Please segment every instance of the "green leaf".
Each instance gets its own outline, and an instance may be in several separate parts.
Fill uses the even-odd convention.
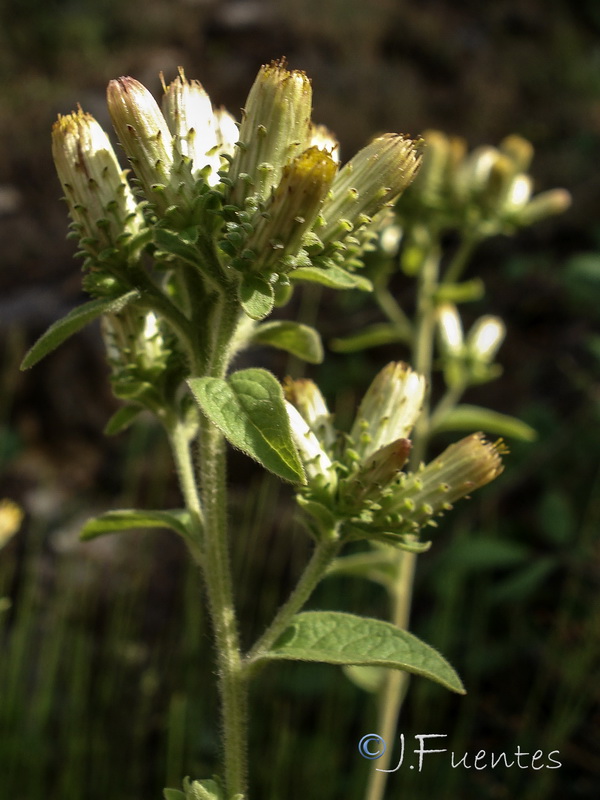
[[[239,287],[239,299],[242,306],[247,315],[252,319],[259,320],[263,319],[269,315],[273,309],[274,305],[274,290],[272,285],[259,275],[245,275],[242,280]]]
[[[524,441],[534,441],[537,437],[537,432],[525,422],[511,416],[503,414],[478,406],[464,404],[458,406],[444,414],[441,420],[434,425],[434,432],[465,430],[478,430]]]
[[[111,416],[104,429],[104,433],[110,436],[119,434],[128,428],[143,409],[132,405],[123,405]]]
[[[179,790],[167,788],[163,790],[163,795],[166,800],[186,800],[186,795]]]
[[[67,339],[89,323],[104,313],[117,313],[124,309],[128,304],[140,297],[139,290],[133,290],[117,298],[107,299],[96,299],[88,302],[74,309],[64,317],[51,325],[48,329],[36,342],[25,356],[21,365],[22,370],[30,368],[55,349]]]
[[[79,538],[86,541],[105,534],[119,532],[127,530],[145,528],[169,528],[185,538],[189,536],[191,518],[188,511],[181,509],[161,511],[126,509],[120,509],[107,512],[97,517],[90,519],[84,526]]]
[[[252,337],[252,343],[269,345],[286,351],[300,358],[309,363],[316,364],[323,362],[323,348],[320,336],[314,328],[300,323],[288,321],[277,321],[263,324],[256,329]]]
[[[272,374],[263,369],[249,369],[232,374],[227,380],[207,377],[190,379],[188,383],[203,413],[223,434],[231,444],[256,460],[267,469],[285,480],[305,483],[305,475],[292,437],[281,386]]]
[[[441,284],[436,291],[435,298],[437,304],[444,302],[451,302],[456,303],[471,302],[479,300],[485,295],[485,289],[483,281],[479,278],[469,280],[459,283]]]
[[[403,341],[407,341],[407,334],[394,325],[387,323],[379,323],[365,328],[355,334],[346,337],[333,339],[330,344],[330,348],[336,352],[348,353],[382,345]]]
[[[266,654],[264,658],[319,662],[342,665],[352,664],[395,668],[426,677],[459,694],[464,694],[465,690],[457,674],[443,657],[435,650],[411,634],[398,628],[389,622],[338,612],[305,612],[294,617],[289,627]]]
[[[355,288],[365,291],[372,291],[372,283],[367,279],[360,275],[348,272],[340,267],[334,266],[324,268],[316,267],[301,267],[289,273],[289,278],[295,281],[300,280],[317,283],[333,289],[351,289]]]

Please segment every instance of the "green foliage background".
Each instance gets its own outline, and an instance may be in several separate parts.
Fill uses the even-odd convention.
[[[471,145],[496,142],[511,131],[523,134],[535,145],[537,189],[565,186],[575,197],[571,212],[509,239],[492,239],[477,251],[473,266],[488,286],[487,298],[472,307],[473,318],[488,311],[506,318],[509,336],[499,355],[505,375],[466,398],[525,419],[540,432],[536,444],[512,444],[504,476],[447,520],[432,552],[420,557],[413,631],[442,651],[459,672],[470,693],[463,699],[414,678],[401,728],[411,746],[415,733],[445,733],[454,752],[561,750],[561,770],[451,770],[448,760],[432,757],[421,773],[404,769],[390,777],[388,798],[593,798],[600,784],[598,671],[600,667],[600,478],[599,459],[600,179],[595,169],[600,155],[599,14],[596,2],[494,2],[321,1],[117,0],[5,0],[0,11],[0,347],[0,495],[20,500],[28,515],[24,528],[0,553],[0,596],[11,600],[0,614],[0,797],[54,800],[159,797],[163,785],[177,786],[182,775],[206,776],[216,769],[217,749],[209,640],[194,569],[187,564],[180,542],[159,531],[78,545],[77,533],[88,515],[116,506],[172,507],[178,499],[167,447],[149,421],[128,436],[106,442],[101,431],[113,409],[97,331],[87,332],[25,376],[16,371],[26,347],[53,320],[79,300],[79,282],[50,155],[49,128],[57,112],[68,112],[78,101],[108,126],[103,95],[108,79],[130,73],[158,91],[158,70],[171,79],[179,63],[202,81],[214,100],[237,112],[259,65],[282,54],[313,78],[316,117],[336,131],[346,157],[382,129],[417,133],[432,126],[467,138]],[[332,666],[284,664],[268,668],[255,689],[251,760],[255,795],[267,798],[360,798],[369,764],[358,756],[356,745],[376,719],[370,699]],[[241,615],[249,632],[259,633],[304,561],[309,547],[294,518],[291,495],[240,455],[232,456],[233,523]],[[392,345],[354,355],[327,354],[325,366],[311,371],[343,421],[379,366],[404,354]],[[308,324],[316,318],[326,341],[380,320],[368,297],[314,291],[299,295],[291,311]],[[323,585],[312,606],[386,616],[385,595],[375,586],[339,577]],[[280,374],[299,374],[299,365],[260,349],[256,361]],[[408,280],[397,276],[392,286],[407,309],[413,300]]]

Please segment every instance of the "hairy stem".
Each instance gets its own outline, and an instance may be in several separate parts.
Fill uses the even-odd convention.
[[[200,469],[205,522],[203,566],[216,645],[218,669],[218,685],[221,702],[224,754],[224,774],[227,797],[245,793],[247,776],[247,691],[241,668],[241,658],[237,619],[233,598],[233,588],[226,523],[226,478],[225,445],[222,434],[202,415],[201,426],[201,440]]]
[[[331,536],[317,543],[311,558],[291,595],[281,608],[268,628],[255,644],[246,657],[246,663],[250,666],[266,652],[287,628],[293,616],[301,610],[320,581],[324,576],[328,568],[339,551],[340,545],[337,530],[333,530]]]
[[[192,521],[191,539],[188,543],[194,559],[200,564],[202,559],[201,550],[204,516],[198,491],[191,448],[191,440],[186,426],[180,419],[176,420],[167,426],[171,448],[176,466],[179,484],[186,508],[190,514]]]
[[[227,798],[238,794],[245,795],[247,778],[247,689],[242,667],[237,617],[235,608],[227,526],[226,452],[224,437],[202,413],[200,427],[199,471],[204,518],[203,551],[203,570],[215,639],[223,732],[224,778]],[[230,346],[239,318],[239,307],[233,295],[223,292],[216,301],[210,322],[212,335],[208,359],[200,374],[221,378],[225,376],[230,358]]]

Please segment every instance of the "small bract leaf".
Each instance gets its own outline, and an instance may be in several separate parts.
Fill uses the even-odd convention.
[[[169,528],[185,538],[189,535],[191,520],[188,511],[181,509],[162,511],[125,509],[111,511],[89,520],[84,526],[79,537],[85,541],[92,539],[105,534],[119,532],[127,530],[145,528]]]
[[[350,289],[354,288],[366,291],[371,291],[373,287],[370,281],[362,276],[347,271],[337,266],[331,266],[326,268],[314,267],[301,267],[289,273],[289,278],[295,281],[300,280],[317,283],[333,289]]]
[[[348,664],[378,666],[398,669],[426,677],[459,694],[465,693],[461,680],[451,666],[437,651],[408,632],[399,629],[391,623],[340,612],[305,612],[294,617],[290,625],[264,657],[270,659],[279,659],[309,661],[343,665]]]
[[[192,266],[198,268],[201,263],[200,254],[197,248],[185,240],[182,235],[161,227],[155,227],[153,236],[156,246],[161,250],[168,254],[173,255]]]
[[[286,351],[310,363],[317,364],[323,362],[323,348],[320,336],[314,328],[303,324],[289,321],[277,321],[263,324],[256,329],[252,337],[252,343],[269,345]]]
[[[90,322],[105,313],[117,313],[121,311],[130,303],[139,298],[140,294],[138,290],[133,290],[116,298],[92,300],[74,309],[64,317],[52,324],[30,349],[23,360],[20,368],[24,370],[31,367]]]
[[[444,414],[440,421],[434,424],[434,432],[462,430],[478,430],[524,441],[534,441],[537,437],[536,431],[526,423],[509,415],[503,414],[478,406],[464,404],[458,406]]]
[[[104,429],[104,433],[110,436],[119,434],[128,428],[143,409],[132,405],[124,405],[113,414],[107,423]]]
[[[259,275],[245,275],[242,280],[239,287],[239,297],[241,305],[248,316],[252,319],[259,320],[263,319],[271,313],[274,305],[274,290],[272,285]]]
[[[264,467],[280,477],[291,482],[305,482],[304,471],[293,441],[281,386],[272,374],[263,369],[249,369],[232,374],[228,380],[207,377],[188,380],[190,387],[203,413],[223,434],[231,444],[259,462]]]

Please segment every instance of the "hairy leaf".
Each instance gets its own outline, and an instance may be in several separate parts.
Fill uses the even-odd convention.
[[[44,334],[38,339],[25,356],[21,365],[22,370],[30,368],[55,349],[69,337],[77,332],[90,322],[105,313],[117,313],[121,311],[130,303],[139,298],[140,294],[138,290],[133,290],[119,297],[108,299],[96,299],[88,302],[74,309],[64,317],[52,324]]]
[[[347,271],[337,266],[331,266],[326,268],[316,267],[301,267],[290,272],[289,277],[295,281],[300,280],[317,283],[335,289],[350,289],[354,288],[366,291],[372,291],[372,284],[367,278]]]
[[[300,323],[289,321],[278,321],[266,323],[258,327],[253,334],[252,339],[253,343],[270,345],[286,351],[310,363],[317,364],[323,362],[323,348],[320,336],[314,328]]]
[[[190,522],[190,516],[188,511],[181,509],[162,511],[125,509],[120,509],[107,512],[97,517],[90,519],[84,526],[80,535],[82,540],[89,540],[105,534],[119,532],[127,530],[145,528],[169,528],[185,538],[189,536]]]
[[[241,450],[279,477],[292,482],[305,482],[304,472],[292,437],[281,386],[272,374],[263,369],[249,369],[232,374],[227,380],[207,377],[188,380],[190,387],[203,413],[223,434],[232,445]]]
[[[273,309],[274,303],[274,290],[272,285],[259,275],[245,275],[239,287],[239,297],[241,305],[248,316],[252,319],[259,320],[263,319],[270,314]]]
[[[264,657],[271,659],[281,659],[319,662],[342,665],[348,664],[378,666],[398,669],[426,677],[459,694],[466,693],[459,677],[449,664],[437,651],[408,632],[399,629],[391,623],[340,612],[305,612],[294,617],[289,627]]]

